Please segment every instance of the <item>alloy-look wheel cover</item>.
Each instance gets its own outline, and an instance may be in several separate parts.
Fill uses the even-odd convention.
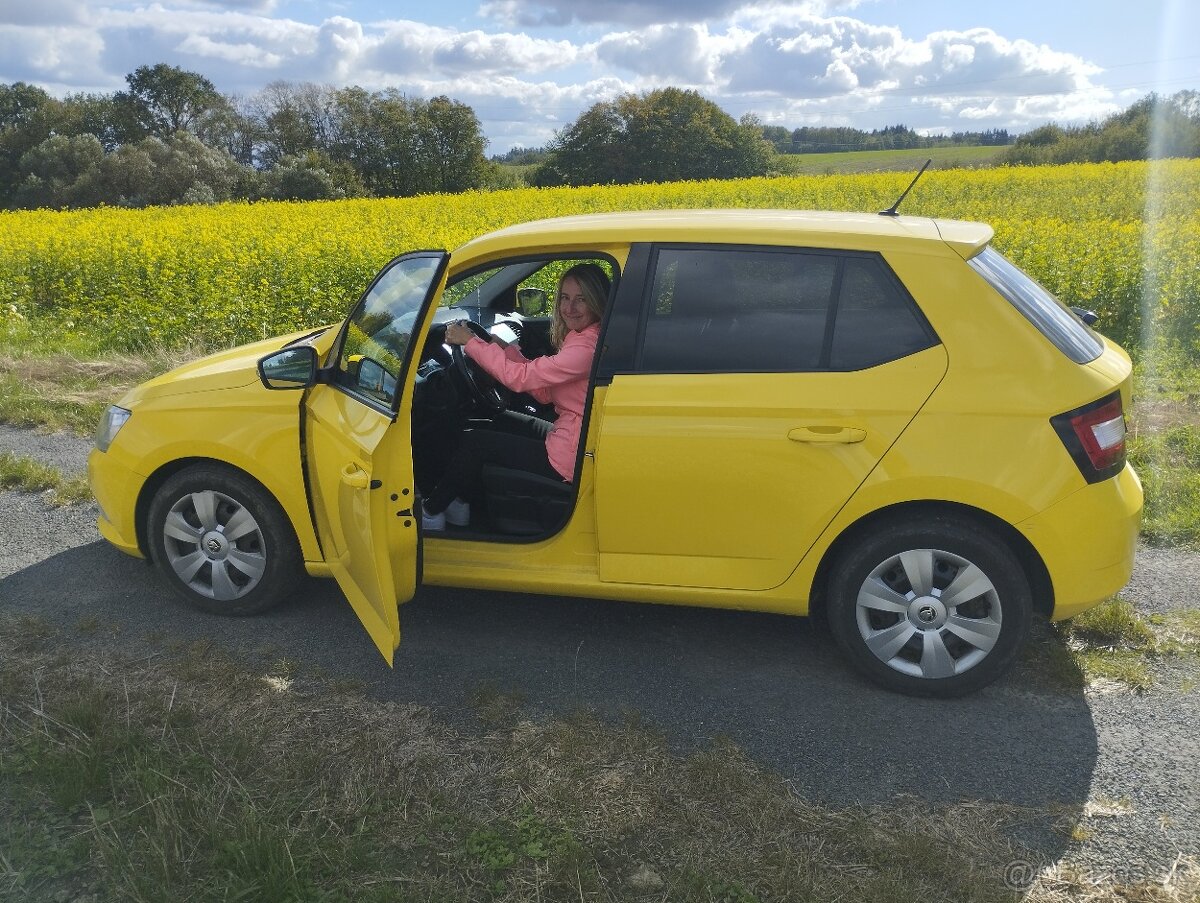
[[[234,601],[247,595],[259,584],[266,567],[266,546],[260,526],[246,507],[231,497],[214,490],[205,490],[184,495],[170,508],[163,526],[164,547],[169,564],[180,580],[197,594],[219,601]]]
[[[866,647],[878,660],[900,673],[924,679],[941,679],[964,673],[984,660],[998,641],[1002,627],[1002,609],[998,591],[985,573],[968,559],[939,549],[913,549],[890,557],[873,569],[859,589],[856,606],[857,626]]]

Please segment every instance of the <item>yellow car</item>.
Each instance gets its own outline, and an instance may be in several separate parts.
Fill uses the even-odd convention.
[[[288,597],[301,573],[334,577],[389,664],[400,641],[399,607],[422,583],[825,616],[850,661],[872,679],[901,692],[949,697],[985,686],[1013,664],[1035,614],[1066,619],[1118,591],[1131,574],[1142,501],[1140,482],[1125,458],[1125,412],[1130,404],[1130,359],[996,251],[987,225],[901,216],[732,209],[604,214],[529,222],[477,238],[454,252],[418,251],[388,263],[342,324],[251,344],[191,363],[135,388],[105,413],[88,466],[102,534],[121,551],[151,559],[174,590],[203,611],[251,615]],[[519,341],[527,357],[544,353],[557,276],[582,260],[601,264],[612,279],[572,483],[489,467],[469,525],[422,535],[421,494],[465,429],[482,428],[506,408],[545,416],[532,397],[511,395],[442,343],[447,320],[469,318],[479,329]]]

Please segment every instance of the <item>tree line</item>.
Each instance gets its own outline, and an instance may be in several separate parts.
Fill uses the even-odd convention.
[[[535,166],[529,179],[540,185],[648,182],[681,179],[731,178],[771,174],[774,155],[978,145],[1003,147],[996,159],[998,165],[1112,161],[1200,156],[1200,92],[1184,90],[1166,99],[1153,94],[1100,122],[1072,128],[1049,124],[1015,138],[1004,128],[926,136],[900,124],[869,132],[849,127],[806,126],[789,130],[781,126],[763,126],[752,113],[737,121],[695,92],[666,88],[595,105],[562,131],[544,148],[515,148],[494,161]]]
[[[66,208],[103,204],[131,206],[213,202],[234,199],[324,199],[366,196],[404,196],[498,186],[505,178],[496,165],[485,160],[482,128],[472,108],[447,97],[414,98],[393,90],[370,92],[362,88],[275,82],[251,98],[225,97],[204,76],[164,64],[140,67],[126,77],[127,89],[109,94],[74,94],[58,100],[40,88],[20,82],[0,87],[0,205],[9,208],[43,207]]]
[[[1186,90],[1165,98],[1153,93],[1098,123],[1070,127],[1048,124],[1021,135],[999,158],[1000,163],[1014,165],[1060,164],[1076,162],[1114,162],[1155,158],[1200,157],[1200,91]]]
[[[1006,129],[992,129],[975,132],[968,131],[954,132],[948,135],[922,135],[901,123],[869,132],[851,127],[804,126],[790,130],[781,126],[764,126],[763,137],[770,142],[778,154],[794,154],[913,149],[971,145],[980,146],[1002,146],[1010,143],[1011,137]]]
[[[517,148],[489,162],[480,123],[471,107],[446,97],[415,98],[391,89],[381,90],[276,81],[251,97],[226,97],[201,75],[164,64],[140,67],[126,77],[126,89],[109,94],[74,94],[58,100],[40,88],[20,82],[0,87],[0,206],[65,208],[107,205],[138,206],[214,202],[235,199],[320,199],[406,196],[533,184],[547,186],[737,178],[770,174],[778,154],[917,148],[970,144],[1006,145],[999,162],[1013,164],[1142,159],[1152,156],[1200,156],[1200,93],[1186,90],[1166,99],[1152,95],[1101,122],[1078,127],[1047,125],[1012,140],[1005,128],[926,137],[901,124],[869,132],[849,127],[765,127],[752,113],[736,120],[698,92],[670,87],[593,104],[543,148]],[[532,171],[519,176],[499,162],[529,165]]]

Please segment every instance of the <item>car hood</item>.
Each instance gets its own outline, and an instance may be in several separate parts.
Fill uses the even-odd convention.
[[[137,386],[124,396],[119,403],[124,408],[148,399],[242,387],[259,382],[257,363],[260,358],[308,336],[317,344],[324,333],[307,330],[259,341],[200,358],[176,368]]]

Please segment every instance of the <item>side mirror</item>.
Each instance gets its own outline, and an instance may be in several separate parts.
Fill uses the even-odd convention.
[[[546,314],[549,310],[549,299],[548,294],[545,290],[537,288],[523,288],[518,290],[517,295],[518,304],[521,314],[526,317],[539,316]]]
[[[1070,308],[1080,319],[1086,326],[1091,326],[1099,320],[1098,314],[1093,311],[1079,307],[1073,306]]]
[[[308,345],[300,345],[279,351],[258,360],[258,373],[263,384],[267,389],[276,390],[308,388],[316,383],[317,367],[317,354],[315,349]]]

